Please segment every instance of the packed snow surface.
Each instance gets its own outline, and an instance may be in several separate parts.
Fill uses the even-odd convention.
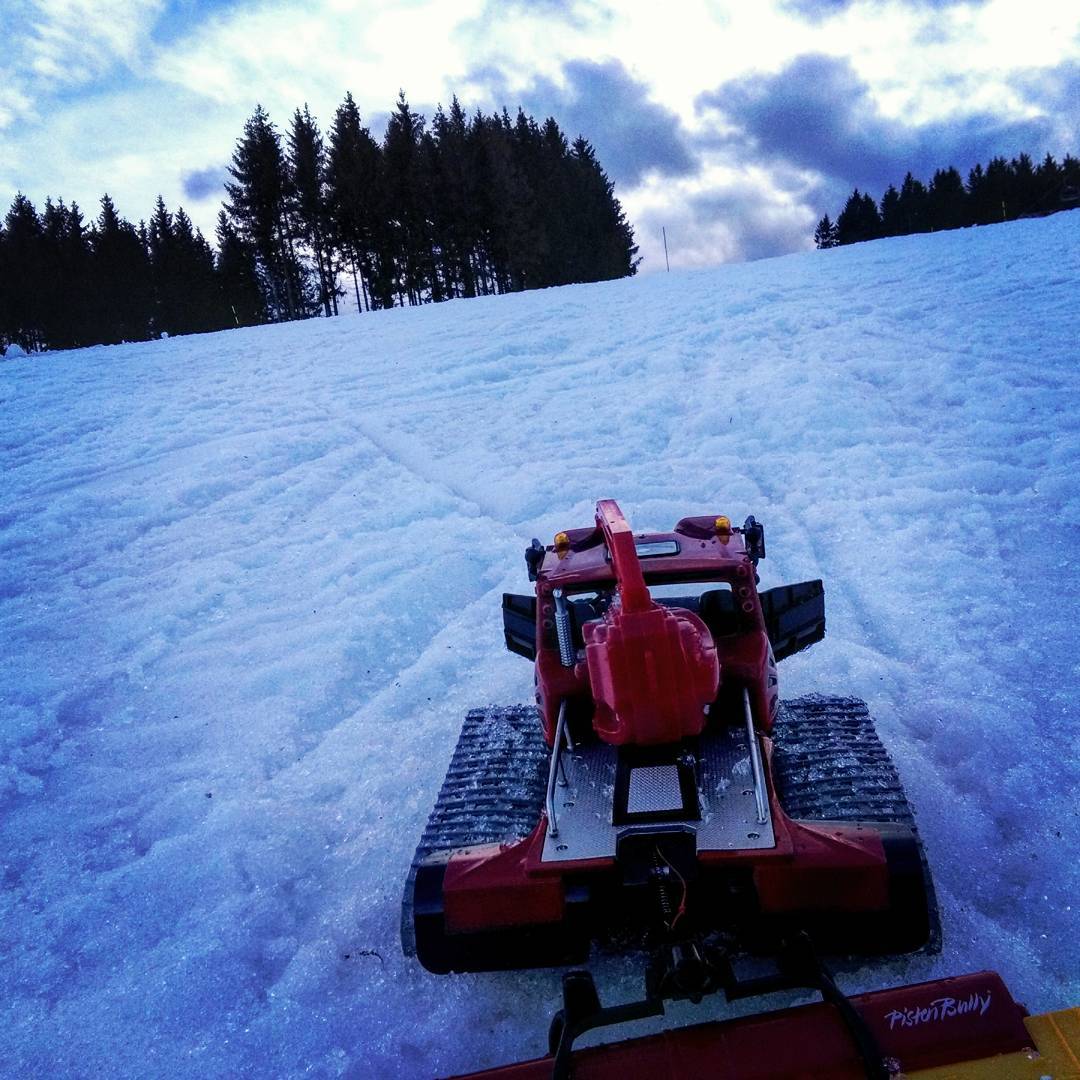
[[[830,615],[827,640],[781,665],[784,695],[818,691],[866,698],[915,804],[943,908],[943,955],[846,975],[849,990],[994,966],[1033,1011],[1080,1002],[1080,838],[1077,619],[1080,520],[1080,214],[890,241],[710,270],[0,362],[0,859],[0,1071],[11,1076],[421,1076],[462,1071],[542,1052],[559,985],[556,972],[433,977],[399,953],[401,884],[468,707],[531,699],[531,666],[503,650],[499,593],[528,590],[522,552],[531,538],[590,523],[596,498],[616,497],[638,529],[667,529],[686,513],[756,514],[768,527],[762,587],[822,576]],[[605,998],[624,1001],[640,992],[635,964],[602,959],[596,969]],[[676,1022],[724,1011],[716,1002],[674,1009]]]

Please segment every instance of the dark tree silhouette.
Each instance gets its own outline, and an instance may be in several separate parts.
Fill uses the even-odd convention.
[[[3,290],[8,296],[8,324],[4,334],[7,342],[18,344],[26,353],[49,346],[43,330],[46,322],[46,290],[47,267],[41,222],[32,202],[19,192],[5,218],[5,257]]]
[[[258,269],[256,253],[251,245],[244,240],[222,209],[219,213],[216,232],[218,246],[217,273],[225,326],[244,326],[255,325],[269,321],[268,307]]]
[[[295,111],[285,144],[266,111],[257,105],[233,151],[226,203],[217,220],[216,253],[182,207],[170,209],[160,195],[149,220],[134,226],[121,218],[108,194],[102,198],[99,218],[88,227],[76,205],[48,199],[41,217],[27,198],[18,195],[0,228],[0,348],[17,341],[26,351],[188,333],[338,312],[339,278],[350,280],[358,311],[626,276],[635,273],[639,262],[632,230],[593,147],[583,135],[569,143],[553,117],[540,124],[523,112],[467,116],[455,96],[448,111],[439,107],[429,127],[401,92],[380,144],[363,125],[351,93],[335,113],[326,144],[307,106]]]
[[[985,168],[979,163],[970,168],[965,185],[958,170],[952,166],[936,170],[928,189],[908,171],[898,192],[891,184],[881,199],[878,232],[874,232],[866,196],[853,193],[837,221],[839,243],[846,244],[879,236],[893,236],[995,223],[1020,217],[1037,216],[1080,205],[1080,163],[1068,154],[1060,165],[1049,153],[1036,167],[1028,154],[1022,153],[1010,161],[1003,157],[992,158]]]
[[[243,136],[236,146],[229,172],[233,180],[225,184],[229,199],[226,209],[241,235],[253,247],[272,316],[276,319],[294,319],[309,314],[310,291],[305,271],[296,253],[293,228],[289,213],[290,185],[281,138],[260,104],[246,123]]]
[[[305,103],[304,109],[295,111],[288,138],[289,158],[289,198],[297,236],[305,243],[313,258],[317,280],[318,299],[326,317],[337,313],[337,290],[331,216],[327,196],[325,148],[319,128]]]
[[[333,225],[333,240],[351,276],[358,312],[376,306],[372,285],[376,278],[384,280],[379,261],[380,181],[380,149],[367,128],[362,125],[359,111],[350,92],[336,112],[329,139],[327,170],[329,212]],[[388,299],[380,290],[379,301]]]
[[[838,217],[836,224],[837,240],[839,244],[850,244],[878,238],[881,234],[881,222],[875,202],[868,194],[861,193],[856,188]]]
[[[119,217],[112,199],[107,194],[102,197],[101,207],[92,240],[94,272],[93,300],[98,319],[98,338],[102,343],[111,344],[133,340],[143,340],[149,336],[152,310],[151,268],[146,249],[133,226]]]
[[[837,228],[826,213],[820,220],[815,230],[814,238],[817,249],[825,249],[838,246]]]

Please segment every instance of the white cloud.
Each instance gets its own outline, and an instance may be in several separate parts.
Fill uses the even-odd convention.
[[[138,71],[149,47],[149,32],[163,8],[165,0],[16,0],[5,8],[0,37],[7,42],[5,52],[9,66],[4,88],[0,91],[0,128],[39,115],[43,104],[58,90],[83,85],[111,73],[119,66]]]
[[[158,52],[153,72],[160,79],[223,104],[239,104],[247,108],[260,100],[272,113],[286,114],[306,100],[316,112],[330,112],[350,89],[363,109],[390,110],[399,88],[404,88],[413,100],[433,101],[447,96],[447,90],[466,65],[467,55],[454,39],[457,28],[477,13],[481,0],[450,5],[433,0],[391,5],[380,3],[347,3],[342,1],[326,4],[262,4],[210,18],[193,36]]]

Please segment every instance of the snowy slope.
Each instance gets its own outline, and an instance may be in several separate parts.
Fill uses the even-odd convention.
[[[0,791],[4,889],[0,894],[0,1071],[12,1076],[426,1076],[541,1052],[559,981],[552,972],[437,978],[400,957],[396,934],[402,881],[467,706],[530,699],[531,667],[502,650],[499,592],[526,587],[521,552],[531,537],[590,522],[595,498],[615,495],[638,528],[667,528],[687,512],[756,513],[769,530],[763,586],[821,575],[828,589],[829,637],[781,667],[783,692],[852,692],[868,700],[918,811],[944,910],[944,956],[847,977],[848,989],[994,965],[1032,1009],[1080,1001],[1077,590],[1080,532],[1080,212],[1035,221],[889,241],[738,266],[0,363]],[[601,962],[601,986],[614,1000],[639,990],[629,964]]]

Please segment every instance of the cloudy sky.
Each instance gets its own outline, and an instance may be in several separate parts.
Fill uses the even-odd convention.
[[[416,110],[426,113],[455,93],[466,107],[524,109],[540,118],[552,113],[571,137],[582,132],[593,142],[636,229],[647,271],[663,268],[660,228],[666,225],[674,268],[762,257],[807,247],[818,216],[836,211],[853,185],[879,194],[909,168],[925,179],[939,165],[954,163],[962,172],[993,155],[1080,153],[1080,4],[1066,0],[892,0],[681,0],[608,3],[592,0],[0,0],[0,202],[23,190],[40,206],[47,194],[77,200],[90,218],[105,190],[132,221],[147,216],[159,191],[172,208],[180,202],[209,234],[221,200],[224,171],[245,119],[260,101],[280,126],[306,101],[325,127],[348,89],[378,137],[400,87]]]

